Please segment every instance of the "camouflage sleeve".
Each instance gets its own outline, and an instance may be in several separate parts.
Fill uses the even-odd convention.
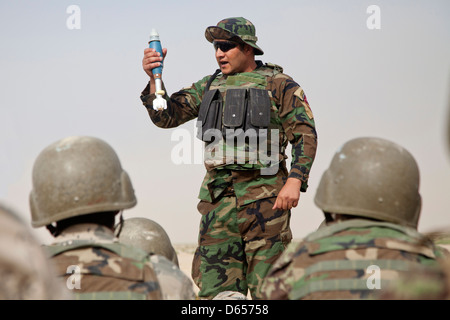
[[[292,162],[289,177],[296,178],[302,181],[301,191],[306,191],[310,171],[315,157],[317,146],[317,136],[313,114],[310,107],[303,89],[290,77],[284,74],[279,74],[274,77],[272,85],[272,92],[279,108],[279,117],[288,140],[292,146]]]
[[[295,280],[298,280],[298,276],[302,274],[303,270],[294,270],[292,264],[293,258],[301,252],[302,252],[303,242],[293,241],[288,246],[281,256],[277,260],[273,265],[264,279],[260,289],[259,296],[265,300],[285,300],[289,299],[289,293],[292,291]]]
[[[195,300],[196,296],[193,287],[193,283],[190,279],[179,267],[162,255],[151,255],[150,260],[156,273],[162,292],[164,300]]]
[[[166,92],[164,98],[167,102],[167,109],[158,111],[153,109],[153,102],[156,97],[156,94],[150,94],[150,82],[142,92],[140,97],[143,104],[147,109],[149,115],[153,123],[159,127],[164,128],[171,128],[176,127],[184,123],[197,117],[199,108],[204,93],[204,89],[209,76],[207,76],[201,80],[173,94],[169,97]],[[167,92],[165,88],[163,83],[163,90]]]

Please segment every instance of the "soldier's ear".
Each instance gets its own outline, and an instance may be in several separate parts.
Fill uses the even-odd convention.
[[[243,44],[243,49],[242,47],[243,52],[247,55],[253,55],[254,57],[254,48],[247,44]]]
[[[250,53],[253,55],[255,55],[255,50],[252,46],[248,45],[247,46],[249,51],[250,49]]]

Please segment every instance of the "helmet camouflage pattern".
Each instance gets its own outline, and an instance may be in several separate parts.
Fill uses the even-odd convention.
[[[226,40],[230,40],[238,42],[247,44],[254,48],[255,55],[262,55],[265,53],[263,51],[256,43],[258,39],[256,33],[255,26],[248,20],[242,17],[234,17],[230,18],[224,19],[217,23],[217,26],[211,26],[206,29],[205,34],[206,39],[210,42],[212,42],[217,39]]]

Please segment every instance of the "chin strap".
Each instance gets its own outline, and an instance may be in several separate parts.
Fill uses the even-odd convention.
[[[59,232],[58,228],[51,224],[47,224],[49,225],[46,225],[47,230],[50,232],[53,237],[57,237],[60,233],[60,230]]]
[[[115,237],[117,237],[118,238],[122,230],[124,220],[123,217],[123,213],[122,209],[119,213],[119,221],[114,227],[114,231]]]

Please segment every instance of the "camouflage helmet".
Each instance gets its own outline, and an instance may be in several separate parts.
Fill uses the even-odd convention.
[[[29,199],[32,218],[32,227],[44,226],[68,218],[98,212],[117,211],[135,206],[137,202],[129,176],[123,169],[117,155],[111,146],[102,140],[94,137],[72,136],[58,141],[48,146],[39,154],[34,163],[32,175],[32,189]]]
[[[255,55],[263,55],[264,53],[260,47],[256,45],[257,39],[255,27],[250,21],[242,17],[233,17],[231,18],[223,19],[217,23],[217,26],[211,26],[206,29],[205,34],[206,39],[210,42],[212,42],[217,39],[226,40],[230,40],[235,41],[241,43],[245,43],[249,45],[254,48]]]
[[[145,251],[145,252],[163,256],[178,266],[178,260],[176,252],[172,245],[169,237],[162,226],[153,220],[141,217],[127,218],[123,221],[121,226],[116,227],[116,232],[120,242],[130,246],[137,247]]]
[[[419,193],[419,168],[413,156],[402,147],[392,142],[383,139],[367,137],[369,138],[356,138],[345,143],[335,154],[328,169],[323,174],[314,199],[315,203],[323,212],[343,214],[365,217],[399,224],[417,228],[421,207],[421,197]]]

